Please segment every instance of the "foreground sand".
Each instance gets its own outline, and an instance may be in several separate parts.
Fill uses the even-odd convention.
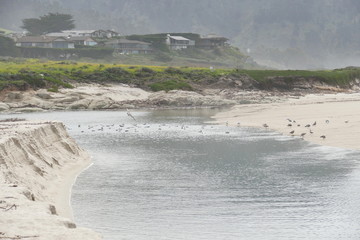
[[[67,133],[63,124],[59,122],[34,122],[17,121],[13,122],[0,122],[0,239],[32,239],[41,240],[56,239],[60,240],[101,239],[100,235],[91,230],[77,227],[73,221],[70,203],[70,190],[78,174],[89,165],[90,159],[87,153],[77,146],[75,142]]]
[[[353,149],[360,150],[360,93],[345,94],[340,92],[339,94],[317,95],[309,95],[296,99],[294,98],[282,103],[254,104],[247,104],[234,106],[231,110],[217,114],[214,118],[219,123],[227,123],[235,126],[240,123],[241,126],[258,127],[264,128],[264,124],[268,125],[268,129],[276,131],[291,136],[298,137],[305,132],[303,139],[318,144],[348,149]],[[309,124],[311,127],[304,127]],[[325,135],[325,139],[320,137]],[[293,134],[289,133],[294,130]]]

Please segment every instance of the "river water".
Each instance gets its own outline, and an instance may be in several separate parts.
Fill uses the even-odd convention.
[[[78,143],[92,155],[94,164],[79,176],[72,192],[72,204],[77,225],[91,228],[103,234],[105,240],[126,239],[132,240],[165,239],[183,240],[282,239],[360,239],[360,152],[311,144],[298,138],[287,137],[267,130],[242,127],[231,127],[207,124],[215,110],[159,110],[133,112],[135,121],[124,112],[59,112],[16,115],[30,119],[62,120],[67,126],[70,134]]]

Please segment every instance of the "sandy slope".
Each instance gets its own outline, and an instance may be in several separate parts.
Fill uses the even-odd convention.
[[[4,238],[24,237],[28,239],[101,239],[99,235],[91,230],[77,227],[72,221],[72,216],[70,204],[70,189],[77,175],[90,164],[90,159],[86,152],[79,148],[75,142],[67,133],[63,124],[58,122],[22,122],[0,122],[0,216],[0,237]]]
[[[231,110],[217,114],[214,118],[220,123],[230,122],[228,124],[237,125],[239,121],[241,126],[262,127],[266,123],[269,129],[280,132],[286,135],[293,135],[298,138],[302,133],[306,133],[303,139],[319,144],[349,149],[360,149],[360,93],[347,94],[341,93],[340,94],[318,95],[309,95],[296,99],[289,99],[288,101],[280,103],[258,104],[247,104],[234,106]],[[305,127],[308,123],[311,127]],[[294,134],[289,133],[294,130]],[[325,135],[325,139],[320,137]],[[293,120],[291,122],[287,119]]]

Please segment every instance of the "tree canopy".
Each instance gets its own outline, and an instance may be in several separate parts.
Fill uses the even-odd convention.
[[[49,13],[49,14],[42,16],[38,18],[32,18],[24,19],[22,20],[23,24],[22,28],[28,31],[30,34],[35,35],[39,35],[54,32],[59,32],[65,30],[70,30],[75,28],[73,17],[73,16],[69,14],[53,13]]]

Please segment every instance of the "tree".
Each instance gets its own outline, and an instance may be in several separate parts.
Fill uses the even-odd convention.
[[[70,30],[75,28],[74,21],[72,15],[68,14],[54,13],[49,13],[49,14],[36,18],[22,19],[23,24],[22,28],[26,30],[32,35],[40,35],[53,32],[59,32],[65,30]]]
[[[0,36],[0,56],[10,56],[14,57],[19,56],[20,53],[18,48],[15,46],[15,42],[10,38],[2,36]]]

